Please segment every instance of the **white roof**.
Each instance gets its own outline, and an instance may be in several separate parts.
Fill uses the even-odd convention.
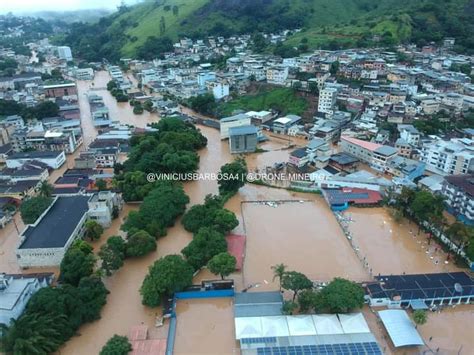
[[[318,335],[337,334],[344,334],[344,332],[339,321],[336,314],[324,314],[320,315],[314,315],[312,316],[316,329]]]
[[[315,326],[311,315],[299,315],[297,316],[288,316],[287,319],[288,324],[289,332],[291,336],[300,336],[315,335],[317,334]]]
[[[354,313],[350,314],[338,314],[343,329],[345,334],[356,333],[370,333],[370,330],[365,319],[361,313]]]
[[[238,340],[244,338],[254,338],[263,337],[262,325],[261,321],[261,317],[240,317],[235,319],[235,323],[236,339]]]
[[[395,347],[424,345],[423,339],[420,336],[414,325],[404,310],[384,310],[378,312],[379,315]]]
[[[261,318],[261,323],[262,327],[263,337],[285,337],[289,336],[289,333],[286,316],[266,316]]]
[[[292,119],[287,117],[282,117],[277,119],[273,122],[276,123],[286,124],[292,121]]]

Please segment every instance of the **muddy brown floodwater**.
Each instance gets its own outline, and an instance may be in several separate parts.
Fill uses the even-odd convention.
[[[176,307],[177,319],[176,339],[174,349],[174,354],[239,354],[238,345],[235,340],[232,298],[215,298],[211,299],[201,299],[179,300]]]
[[[427,235],[422,232],[418,235],[418,228],[414,223],[410,223],[406,220],[395,222],[386,208],[352,208],[344,215],[354,220],[347,225],[353,236],[354,244],[360,248],[360,255],[366,259],[375,276],[376,274],[426,273],[454,271],[460,271],[452,262],[445,264],[447,256],[433,239],[429,246]]]

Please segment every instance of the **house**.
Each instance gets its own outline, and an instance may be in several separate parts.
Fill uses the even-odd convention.
[[[251,124],[251,120],[249,116],[245,114],[238,114],[233,116],[222,118],[220,121],[220,133],[221,139],[224,139],[229,138],[229,129],[233,127],[246,126],[250,125]]]
[[[247,125],[243,126],[233,127],[229,128],[229,144],[231,154],[254,152],[256,149],[258,140],[257,136],[258,134],[258,130],[255,126],[251,125]]]
[[[67,46],[59,46],[57,47],[58,57],[61,59],[68,61],[72,61],[73,59],[71,48]]]
[[[296,115],[291,115],[291,114],[284,117],[281,117],[273,121],[273,125],[272,125],[274,133],[285,134],[288,132],[289,127],[295,125],[301,121],[302,119],[300,116]]]
[[[42,164],[32,161],[33,162],[26,163],[18,168],[9,168],[3,169],[0,173],[0,180],[8,180],[12,182],[22,181],[27,180],[35,180],[44,181],[48,179],[49,173],[47,167]]]
[[[44,287],[48,287],[52,282],[54,277],[54,273],[21,274],[10,274],[0,273],[0,323],[9,326],[12,319],[14,320],[18,319],[25,309],[28,302],[33,295],[40,289]]]
[[[408,158],[411,157],[412,152],[413,150],[412,145],[407,142],[404,139],[400,138],[399,137],[395,143],[395,147],[398,151],[398,155]]]
[[[43,86],[44,91],[47,98],[60,98],[66,96],[73,96],[77,98],[77,91],[76,84],[73,82],[65,82],[63,83],[47,84]]]
[[[75,76],[77,80],[92,80],[94,77],[94,70],[91,68],[81,68],[75,70]]]
[[[21,181],[12,182],[12,181],[0,183],[0,197],[7,197],[14,198],[18,200],[21,200],[29,196],[34,196],[37,192],[41,183],[41,180],[19,180]]]
[[[305,165],[309,162],[309,155],[307,152],[306,148],[300,148],[295,150],[290,153],[289,162],[291,164],[299,168],[303,167]]]
[[[6,164],[8,168],[17,168],[21,166],[30,161],[34,160],[38,161],[47,165],[53,169],[57,169],[65,163],[66,159],[64,151],[34,151],[32,152],[20,152],[11,154],[6,160]]]
[[[272,113],[269,111],[250,111],[245,114],[251,118],[251,123],[258,126],[266,123],[272,119],[273,117]]]
[[[398,152],[394,147],[387,146],[365,141],[347,136],[341,136],[341,145],[342,151],[356,157],[362,161],[368,164],[373,168],[380,171],[385,171],[388,161],[397,156]]]
[[[210,86],[213,95],[216,100],[220,100],[228,96],[230,92],[230,88],[228,84],[220,83],[212,83]]]
[[[101,191],[96,193],[89,199],[88,204],[89,209],[88,214],[88,219],[94,220],[100,224],[105,228],[110,227],[114,214],[119,212],[123,206],[123,202],[119,194],[111,191]]]
[[[119,149],[116,147],[111,147],[113,148],[98,149],[94,151],[94,154],[96,167],[103,168],[113,168],[118,158]]]
[[[417,178],[423,175],[425,168],[425,163],[400,156],[395,156],[387,162],[386,167],[386,172],[395,177],[402,179],[406,179],[413,182]]]
[[[469,225],[474,226],[474,174],[466,174],[464,175],[453,175],[445,177],[445,179],[442,185],[441,193],[445,198],[445,202],[448,206],[448,210],[453,214],[456,215],[459,220]]]
[[[340,153],[332,155],[329,159],[328,165],[338,170],[338,171],[351,172],[349,173],[356,172],[359,161],[360,160],[351,155],[343,152]]]
[[[274,67],[269,67],[266,71],[266,79],[268,83],[278,85],[284,85],[286,80],[288,77],[288,67],[284,66],[272,66]]]
[[[419,131],[412,125],[406,124],[399,124],[397,127],[401,139],[402,139],[409,144],[415,147],[419,145],[421,135]]]

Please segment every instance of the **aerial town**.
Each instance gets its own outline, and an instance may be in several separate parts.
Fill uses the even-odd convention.
[[[1,351],[7,354],[243,354],[474,354],[474,54],[458,51],[456,35],[424,43],[386,44],[374,35],[375,45],[343,48],[312,48],[300,28],[226,35],[180,36],[166,48],[116,59],[84,60],[84,48],[56,40],[69,37],[58,21],[49,35],[27,35],[39,23],[33,17],[0,14],[0,335],[2,339]],[[295,36],[302,38],[298,47],[290,46]],[[165,32],[164,16],[156,27]],[[178,17],[178,9],[164,9]]]

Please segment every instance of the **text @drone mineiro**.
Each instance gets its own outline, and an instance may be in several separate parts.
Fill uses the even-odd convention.
[[[310,181],[310,174],[286,174],[262,173],[250,172],[252,173],[241,174],[219,173],[151,173],[147,174],[147,181],[152,183],[158,181],[221,181],[219,180],[228,181],[246,181],[250,182],[259,181]]]

